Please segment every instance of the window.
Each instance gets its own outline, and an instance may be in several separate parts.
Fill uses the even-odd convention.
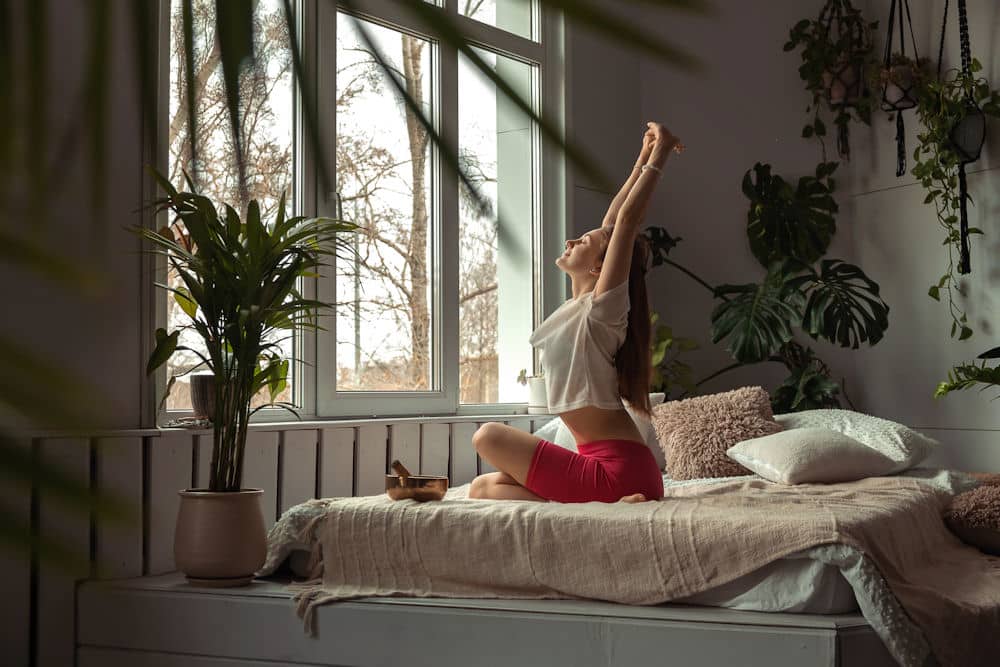
[[[179,189],[187,189],[184,173],[197,175],[200,191],[214,201],[231,203],[238,211],[245,211],[247,202],[240,201],[235,155],[232,146],[219,54],[215,48],[215,0],[192,0],[193,68],[197,104],[195,129],[188,126],[186,85],[183,67],[183,38],[181,2],[171,2],[169,28],[170,52],[170,84],[168,96],[167,135],[168,142],[167,175],[172,184]],[[255,49],[258,67],[244,73],[241,80],[241,101],[247,111],[242,119],[250,198],[259,200],[263,220],[272,220],[283,191],[288,199],[287,208],[295,208],[294,187],[295,182],[293,128],[295,123],[294,90],[288,33],[281,0],[261,0],[255,10]],[[172,410],[191,410],[189,371],[205,370],[194,353],[179,351],[167,363],[167,377],[178,376],[165,405]],[[174,298],[165,298],[167,327],[172,332],[189,320]],[[275,400],[300,402],[301,387],[293,367],[288,386]],[[180,344],[204,353],[200,336],[190,329],[181,332]],[[297,356],[295,338],[277,341],[285,358]],[[198,132],[201,153],[194,162],[190,153],[191,131]],[[167,275],[168,284],[175,288],[183,287],[179,277],[171,269]],[[266,402],[264,392],[252,404]]]
[[[302,290],[334,306],[320,321],[326,331],[302,333],[282,345],[298,361],[287,397],[301,407],[302,415],[316,417],[453,413],[460,410],[511,412],[526,401],[526,389],[515,381],[521,369],[532,371],[535,359],[527,338],[542,314],[557,306],[565,283],[547,257],[555,257],[564,237],[559,162],[542,170],[543,144],[530,118],[470,62],[424,27],[402,1],[372,0],[356,3],[361,13],[350,14],[336,2],[305,0],[294,3],[305,75],[315,82],[323,155],[306,139],[294,84],[281,0],[261,0],[256,11],[258,69],[246,76],[250,144],[247,148],[253,196],[273,207],[285,189],[296,214],[338,216],[362,226],[352,239],[353,256],[339,259]],[[560,73],[554,63],[560,36],[558,23],[544,20],[533,0],[441,0],[435,10],[449,13],[475,45],[475,53],[541,111],[543,103],[559,109]],[[212,0],[195,0],[196,83],[209,93],[198,105],[198,131],[205,147],[198,157],[206,195],[237,205],[236,169],[228,152],[227,118],[217,63],[212,63]],[[169,114],[171,178],[180,185],[180,170],[195,167],[187,153],[182,74],[179,64],[180,2],[171,2]],[[377,63],[376,55],[385,61],[444,138],[458,148],[459,159],[494,213],[483,216]],[[189,409],[189,397],[176,385],[168,405],[174,410]],[[330,191],[324,191],[319,166],[322,156],[333,169]],[[167,303],[162,309],[172,324],[182,315],[179,308]],[[168,372],[181,372],[196,361],[179,357]]]

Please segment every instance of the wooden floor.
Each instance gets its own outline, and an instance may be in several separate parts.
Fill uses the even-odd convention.
[[[637,606],[595,601],[440,598],[368,598],[323,605],[316,611],[317,637],[307,636],[282,581],[260,580],[242,589],[212,589],[190,586],[177,573],[126,580],[84,582],[77,593],[78,666],[223,667],[276,665],[463,665],[623,666],[647,665],[689,667],[731,666],[792,667],[890,666],[896,664],[861,615],[819,615],[751,612],[679,605]]]

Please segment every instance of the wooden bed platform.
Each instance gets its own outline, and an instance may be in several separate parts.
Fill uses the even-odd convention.
[[[337,666],[425,665],[429,667],[505,665],[538,665],[548,667],[586,667],[590,666],[763,667],[889,667],[896,664],[862,615],[821,615],[751,612],[681,605],[634,606],[594,601],[431,598],[367,598],[324,605],[316,609],[317,637],[307,637],[282,580],[257,580],[244,589],[213,589],[190,586],[179,573],[122,580],[82,582],[76,593],[78,667],[244,667],[324,665]]]

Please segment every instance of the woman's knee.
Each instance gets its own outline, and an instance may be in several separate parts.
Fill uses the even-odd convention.
[[[488,497],[488,487],[494,482],[491,478],[492,473],[488,473],[477,476],[471,481],[468,496],[470,498],[484,498]]]
[[[483,447],[489,444],[499,441],[503,434],[505,426],[503,424],[495,422],[488,422],[481,425],[474,434],[472,438],[472,444],[477,451],[481,452]]]

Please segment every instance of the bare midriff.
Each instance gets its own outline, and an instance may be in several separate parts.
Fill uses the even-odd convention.
[[[643,443],[643,438],[629,414],[623,409],[606,409],[589,406],[580,408],[565,412],[559,415],[576,439],[577,444],[593,442],[601,440],[631,440]]]

